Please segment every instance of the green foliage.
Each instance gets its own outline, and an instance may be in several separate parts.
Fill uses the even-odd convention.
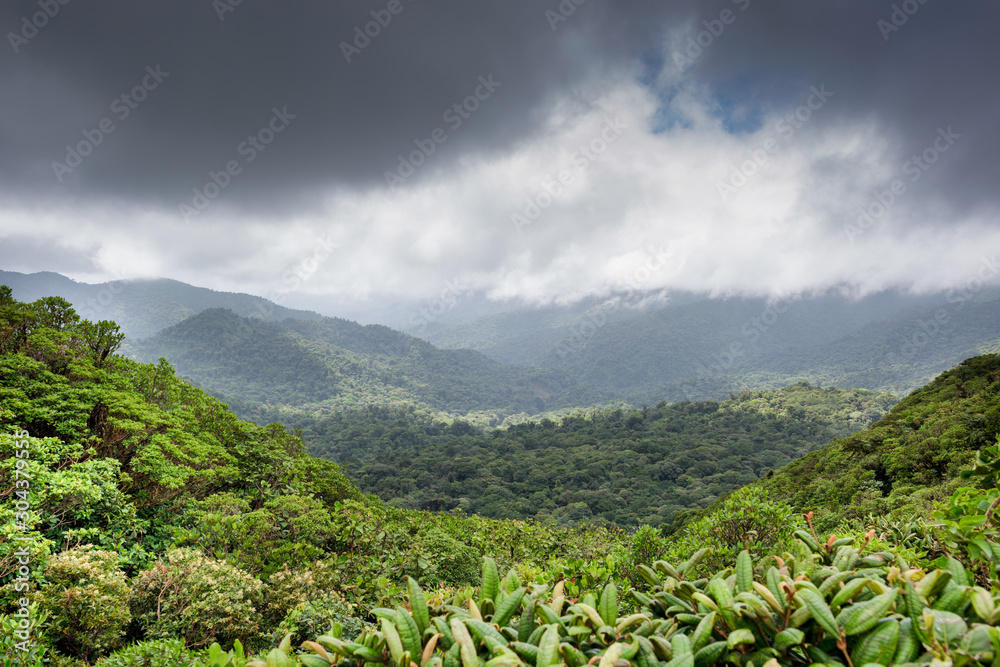
[[[755,563],[747,550],[741,552],[725,568],[700,579],[691,579],[701,553],[676,567],[663,560],[639,568],[646,585],[631,594],[644,609],[637,613],[623,613],[614,582],[567,601],[561,582],[557,587],[537,586],[530,592],[499,587],[496,601],[486,597],[478,605],[463,594],[424,612],[402,608],[376,610],[381,627],[366,629],[354,642],[330,634],[302,645],[312,653],[298,659],[308,665],[356,664],[489,665],[581,666],[585,664],[694,665],[927,664],[990,664],[1000,652],[1000,597],[970,583],[962,565],[951,560],[943,570],[923,571],[887,553],[866,553],[843,542],[836,548],[797,542],[781,560],[768,556]],[[431,629],[421,633],[421,622]]]
[[[943,545],[943,551],[948,555],[960,559],[975,572],[977,580],[984,585],[992,579],[997,579],[1000,572],[1000,522],[995,515],[997,508],[1000,504],[1000,489],[997,484],[1000,473],[1000,436],[996,436],[999,443],[979,451],[973,468],[962,473],[962,479],[981,478],[984,488],[961,487],[957,489],[947,504],[941,503],[933,514],[936,523],[936,536]]]
[[[479,552],[455,539],[442,530],[431,527],[420,534],[414,541],[407,569],[414,575],[425,581],[454,585],[476,582],[480,557]]]
[[[48,634],[63,654],[92,656],[106,653],[120,645],[124,637],[125,629],[131,618],[129,611],[129,588],[123,571],[119,569],[117,554],[84,546],[59,553],[50,560],[45,570],[46,585],[36,595],[40,611],[48,617],[46,628]]]
[[[201,647],[174,660],[212,666],[330,665],[325,654],[357,667],[368,661],[427,667],[566,663],[709,664],[879,662],[992,660],[998,604],[987,588],[992,570],[980,542],[994,553],[990,511],[996,494],[993,483],[957,494],[936,524],[902,522],[918,508],[953,495],[962,463],[982,448],[981,466],[989,469],[1000,421],[996,409],[997,358],[973,359],[903,403],[875,428],[828,447],[829,466],[791,467],[727,497],[742,469],[753,479],[829,437],[858,429],[886,397],[798,385],[779,392],[746,392],[724,403],[703,402],[546,420],[484,435],[462,420],[444,423],[411,410],[386,409],[306,421],[309,436],[344,445],[344,462],[379,468],[379,480],[411,479],[393,498],[402,506],[421,506],[416,490],[442,483],[433,505],[447,514],[391,507],[358,492],[335,464],[309,458],[296,432],[241,421],[221,403],[178,379],[167,362],[143,365],[89,348],[71,311],[59,300],[20,305],[0,292],[0,490],[15,489],[15,439],[29,443],[30,517],[16,529],[7,503],[0,508],[4,534],[31,538],[32,583],[41,601],[49,595],[131,581],[132,637],[174,641],[115,657],[134,664]],[[686,507],[715,510],[671,540],[647,525],[634,531],[577,523],[558,528],[531,520],[491,520],[463,511],[539,507],[543,518],[662,525]],[[782,500],[818,509],[815,525],[844,523],[849,536],[820,541]],[[75,580],[55,566],[91,553],[105,554],[91,565],[105,576]],[[53,634],[48,640],[74,657],[60,657],[42,642],[54,666],[98,655]],[[363,336],[323,323],[301,330],[360,346]],[[0,540],[0,566],[6,579],[17,562],[7,539]],[[330,631],[299,656],[291,640]],[[44,627],[58,628],[55,609]],[[268,654],[245,656],[243,645]],[[9,586],[2,611],[12,611]],[[97,605],[101,615],[122,608]]]
[[[267,576],[284,566],[302,566],[323,556],[325,547],[329,546],[335,533],[334,523],[329,512],[318,499],[291,494],[270,498],[259,510],[250,511],[249,503],[230,492],[211,496],[191,505],[189,522],[193,527],[189,529],[179,529],[175,535],[175,543],[180,546],[190,545],[215,558],[225,559],[246,571]]]
[[[639,527],[629,540],[627,546],[623,549],[624,553],[618,556],[621,570],[632,586],[640,584],[642,580],[636,569],[638,565],[649,563],[662,559],[666,554],[669,548],[669,542],[655,529],[649,525]]]
[[[140,642],[118,651],[98,663],[103,667],[178,667],[182,665],[190,665],[195,659],[195,655],[185,647],[183,639],[169,639],[167,640],[152,640]]]
[[[711,550],[697,570],[701,572],[717,570],[734,561],[739,552],[746,550],[756,559],[770,553],[780,553],[789,548],[794,531],[805,525],[786,502],[771,500],[766,490],[755,487],[743,487],[727,497],[713,513],[686,528],[680,538],[672,543],[668,551],[668,557],[675,558],[706,548]]]
[[[188,646],[204,646],[214,641],[229,646],[238,638],[244,642],[257,640],[261,631],[262,583],[245,572],[223,562],[208,558],[194,549],[175,549],[170,551],[150,569],[140,573],[133,582],[131,601],[133,614],[147,638],[183,638]]]
[[[844,520],[834,532],[839,536],[851,537],[857,541],[867,540],[870,547],[877,551],[887,551],[899,556],[908,562],[924,566],[946,553],[945,548],[938,536],[939,525],[919,516],[896,519],[890,517],[870,515],[862,519]]]
[[[298,646],[304,641],[332,632],[335,624],[339,625],[339,635],[342,639],[353,641],[359,636],[364,628],[364,621],[357,616],[358,612],[356,605],[347,602],[343,596],[334,591],[323,597],[306,601],[295,606],[280,623],[272,636],[273,645],[278,646],[283,638],[290,633],[292,645]]]
[[[27,619],[18,613],[12,614],[0,614],[0,657],[3,667],[42,667],[43,661],[50,652],[50,639],[45,631],[47,618],[40,610],[37,602],[30,604],[27,610]]]

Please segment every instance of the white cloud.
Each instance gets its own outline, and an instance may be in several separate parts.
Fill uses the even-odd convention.
[[[928,291],[961,284],[1000,241],[989,212],[941,225],[943,210],[914,209],[901,194],[883,217],[851,241],[844,226],[901,172],[879,126],[816,122],[827,109],[821,107],[797,128],[780,123],[795,108],[776,110],[752,133],[732,134],[725,129],[706,90],[681,81],[668,113],[685,121],[659,133],[652,130],[660,99],[626,73],[617,72],[596,83],[603,94],[586,104],[570,98],[553,99],[544,131],[502,153],[464,156],[454,167],[421,174],[415,184],[397,189],[333,190],[325,197],[325,214],[288,220],[235,218],[226,210],[222,199],[193,224],[186,224],[174,210],[132,210],[115,203],[41,212],[11,207],[0,218],[0,234],[11,238],[32,237],[89,257],[96,268],[85,276],[169,277],[214,288],[268,294],[291,285],[286,275],[313,256],[322,239],[338,243],[330,256],[315,263],[297,289],[342,300],[389,297],[424,298],[455,277],[498,298],[519,298],[533,303],[562,302],[619,291],[626,277],[643,274],[642,289],[682,289],[727,294],[787,294],[847,284],[862,292],[896,286]],[[511,214],[527,215],[529,199],[539,205],[538,217],[518,230]],[[751,173],[723,199],[718,183],[734,184],[733,169]],[[544,194],[561,172],[572,175],[556,196]],[[670,260],[644,270],[650,256],[669,248]]]

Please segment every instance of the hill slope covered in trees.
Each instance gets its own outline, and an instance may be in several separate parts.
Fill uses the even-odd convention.
[[[966,358],[1000,349],[1000,292],[974,284],[966,289],[921,296],[887,292],[856,298],[835,293],[771,301],[760,298],[726,299],[687,294],[672,295],[664,302],[634,298],[648,304],[642,308],[626,306],[621,299],[576,306],[521,309],[458,322],[437,322],[420,333],[439,347],[477,349],[498,360],[562,370],[581,383],[603,389],[618,398],[635,403],[717,400],[746,389],[778,388],[804,380],[816,385],[865,388],[904,396]]]
[[[995,444],[1000,433],[1000,356],[990,354],[968,359],[905,398],[884,417],[864,431],[832,443],[793,462],[759,483],[767,490],[803,511],[815,511],[820,527],[831,528],[843,518],[861,518],[871,515],[904,517],[915,513],[926,514],[934,501],[945,502],[961,483],[960,472],[974,463],[976,451]]]
[[[211,308],[130,347],[130,351],[143,362],[167,357],[179,372],[215,394],[244,402],[286,407],[289,412],[312,412],[335,407],[407,403],[444,413],[461,414],[490,411],[492,420],[523,411],[532,414],[555,408],[594,404],[604,396],[579,385],[557,370],[524,368],[502,364],[470,350],[439,350],[427,342],[376,324],[366,326],[336,318],[268,322],[239,316],[227,310]]]
[[[408,664],[415,655],[428,667],[459,665],[604,665],[817,664],[991,664],[1000,652],[1000,597],[991,591],[1000,544],[982,509],[996,506],[1000,451],[986,446],[974,471],[983,481],[922,526],[918,541],[873,529],[840,529],[840,539],[821,537],[782,498],[820,510],[819,520],[830,524],[865,510],[875,488],[893,511],[911,510],[953,480],[972,448],[996,440],[1000,358],[973,358],[905,400],[873,428],[827,446],[832,465],[793,465],[735,492],[669,541],[647,526],[633,533],[583,525],[567,528],[395,509],[357,491],[336,464],[308,457],[300,440],[280,425],[262,426],[239,420],[217,400],[176,378],[168,363],[141,364],[114,354],[122,336],[113,322],[82,322],[61,298],[20,304],[0,287],[0,493],[14,501],[0,506],[0,655],[11,664],[126,667],[138,665],[240,667]],[[848,401],[822,401],[814,388],[799,386],[780,392],[743,394],[729,406],[736,427],[755,412],[775,423],[767,438],[794,424],[781,415],[843,418],[843,409],[865,393],[838,392]],[[661,410],[651,426],[720,412],[720,405],[690,404],[625,415],[618,427],[633,430]],[[582,418],[567,425],[598,429],[609,425]],[[852,405],[847,422],[866,419],[861,405]],[[542,423],[526,431],[563,429]],[[459,438],[468,425],[449,424]]]
[[[48,272],[29,274],[0,271],[0,283],[11,287],[13,297],[25,302],[56,294],[67,300],[82,317],[93,320],[113,320],[130,339],[145,338],[210,308],[226,308],[244,317],[253,317],[267,321],[279,321],[287,319],[317,319],[321,316],[309,311],[287,308],[264,298],[247,294],[224,292],[198,287],[171,279],[137,280],[124,279],[111,282],[92,284],[77,282],[59,274]]]
[[[590,561],[620,537],[604,529],[557,530],[530,523],[443,516],[393,509],[353,487],[336,464],[308,456],[299,438],[279,424],[263,426],[240,420],[219,401],[178,378],[168,363],[141,364],[113,353],[122,339],[115,323],[81,321],[65,299],[49,298],[30,303],[17,302],[6,287],[0,287],[0,493],[11,500],[0,505],[0,657],[35,667],[46,654],[64,666],[85,664],[137,640],[171,640],[152,644],[158,664],[189,665],[213,641],[230,648],[239,640],[252,651],[271,649],[276,630],[325,613],[359,629],[370,608],[401,599],[400,577],[408,576],[430,588],[478,583],[481,558],[487,555],[506,569],[515,563],[539,571],[552,559]],[[20,609],[29,624],[24,644],[39,643],[29,654],[14,647]],[[129,667],[144,663],[132,655],[118,662]],[[329,625],[310,625],[313,638]],[[191,658],[170,662],[173,653]]]

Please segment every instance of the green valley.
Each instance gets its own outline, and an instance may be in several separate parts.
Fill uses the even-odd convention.
[[[678,512],[706,507],[717,498],[838,438],[862,429],[883,415],[896,401],[891,395],[859,390],[823,389],[800,384],[782,390],[745,392],[724,402],[681,403],[631,410],[606,410],[518,424],[484,434],[460,420],[449,425],[404,409],[373,409],[336,413],[327,417],[290,419],[287,423],[300,429],[312,454],[341,463],[361,488],[399,506],[438,511],[456,509],[496,518],[530,518],[567,524],[587,520],[625,526],[670,524]]]
[[[336,392],[358,390],[334,372],[375,351],[371,341],[396,332],[332,320],[264,322],[210,309],[153,342],[174,348],[192,373],[276,402],[245,402],[259,424],[241,420],[225,404],[179,378],[169,362],[141,363],[117,354],[125,340],[115,322],[83,320],[58,296],[21,303],[0,287],[0,492],[5,496],[0,553],[0,654],[9,665],[246,667],[409,664],[418,653],[423,667],[566,665],[621,661],[642,666],[733,664],[739,665],[989,663],[1000,653],[1000,591],[990,589],[1000,557],[1000,537],[989,515],[1000,500],[1000,357],[973,357],[902,400],[867,390],[822,388],[802,382],[777,390],[744,391],[728,399],[556,413],[486,432],[463,418],[444,419],[418,382],[384,383],[398,404],[347,407]],[[413,338],[393,369],[429,379],[456,359]],[[333,378],[327,404],[292,410],[300,392],[324,386]],[[498,372],[496,363],[466,354],[467,370]],[[266,379],[283,362],[295,371]]]

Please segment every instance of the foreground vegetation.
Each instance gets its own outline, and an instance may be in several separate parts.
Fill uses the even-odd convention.
[[[360,492],[334,463],[309,457],[297,435],[276,424],[262,426],[239,420],[220,402],[177,378],[168,363],[140,364],[114,354],[122,338],[113,322],[82,322],[61,298],[21,304],[0,287],[0,573],[0,655],[7,665],[207,666],[244,665],[384,665],[429,667],[639,665],[951,664],[990,664],[1000,652],[996,505],[1000,457],[995,410],[1000,361],[993,355],[969,361],[895,408],[871,430],[833,443],[828,454],[841,462],[809,477],[799,468],[784,469],[722,498],[671,537],[647,525],[633,531],[583,524],[568,527],[394,508]],[[893,486],[850,487],[872,461],[901,462],[909,455],[922,466],[909,473],[902,464],[885,467]],[[944,498],[922,515],[867,517],[868,509],[931,507],[932,495]],[[844,497],[816,493],[842,486]],[[909,490],[897,479],[912,473]],[[804,502],[818,511],[799,515]],[[857,438],[872,450],[859,454]],[[807,396],[814,388],[789,389]]]
[[[569,568],[591,562],[620,538],[614,530],[590,528],[555,530],[530,522],[502,522],[397,510],[359,492],[335,464],[308,456],[299,438],[279,425],[259,426],[239,419],[217,400],[178,379],[168,363],[140,364],[113,354],[121,339],[114,324],[81,322],[65,301],[55,298],[28,304],[17,302],[0,290],[0,492],[8,500],[0,510],[1,608],[13,612],[22,596],[12,581],[24,560],[30,561],[30,599],[49,646],[68,655],[93,658],[134,640],[182,636],[192,647],[240,639],[254,651],[271,644],[271,633],[299,605],[367,610],[399,594],[399,577],[410,576],[428,586],[452,586],[476,581],[480,558],[488,555],[506,567]]]

